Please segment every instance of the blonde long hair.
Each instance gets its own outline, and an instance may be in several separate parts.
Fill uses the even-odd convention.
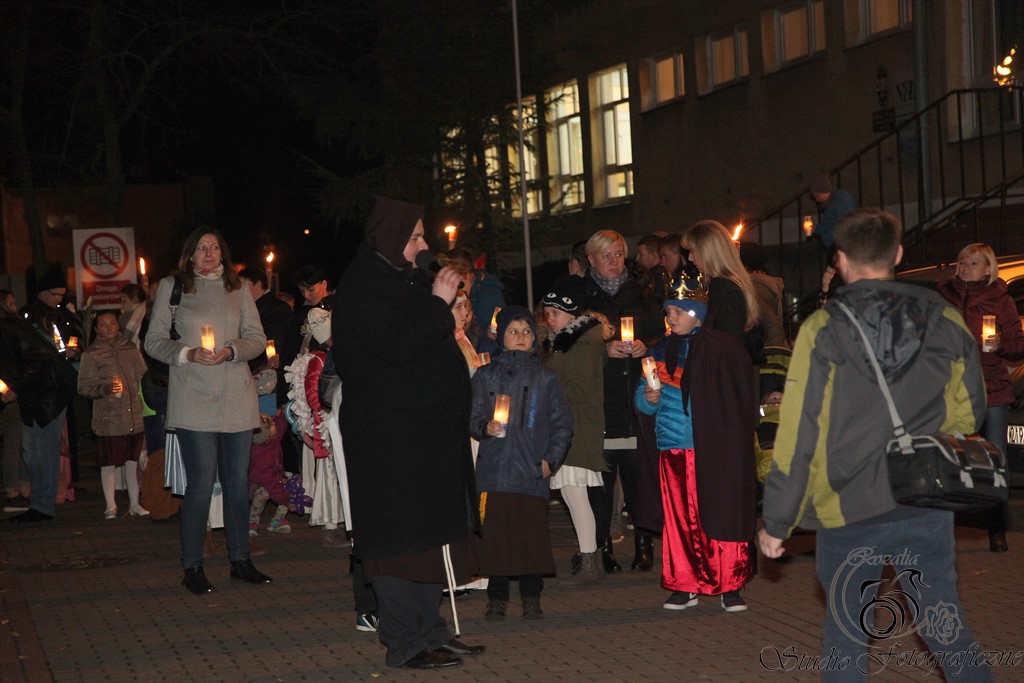
[[[704,276],[709,279],[719,277],[729,279],[741,289],[746,305],[746,319],[744,330],[748,331],[759,323],[759,308],[754,286],[749,274],[742,264],[738,252],[727,229],[715,220],[703,220],[688,228],[683,238],[687,246],[698,251],[705,265]]]

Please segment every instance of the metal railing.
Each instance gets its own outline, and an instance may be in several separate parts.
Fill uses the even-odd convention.
[[[1021,134],[1021,116],[1024,100],[1021,89],[986,88],[952,91],[847,158],[829,172],[834,185],[852,193],[860,206],[882,207],[898,216],[905,227],[904,242],[905,260],[924,266],[937,254],[929,248],[934,231],[963,222],[965,212],[975,212],[978,238],[990,241],[997,250],[1002,241],[989,238],[985,229],[992,216],[981,207],[991,208],[993,199],[999,194],[1003,208],[1014,199],[1006,187],[1020,183],[1013,180],[1024,166],[1024,138]],[[818,211],[805,186],[756,219],[749,221],[746,234],[770,248],[776,248],[788,285],[800,298],[817,289],[824,254],[820,246],[806,243],[802,231],[803,217],[810,215],[816,221]]]

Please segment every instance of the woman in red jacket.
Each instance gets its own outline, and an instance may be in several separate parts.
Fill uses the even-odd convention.
[[[992,247],[982,243],[975,243],[964,247],[958,255],[956,276],[938,281],[937,291],[961,312],[968,327],[978,342],[987,394],[987,411],[981,431],[982,436],[1000,448],[1005,455],[1007,448],[1007,430],[1009,407],[1014,401],[1013,388],[1005,361],[1024,360],[1024,334],[1016,307],[1008,292],[1006,283],[998,277],[998,267]],[[1005,552],[1008,548],[1005,536],[1005,505],[990,509],[989,518],[990,549],[994,552]],[[984,315],[994,315],[996,319],[996,335],[982,340],[982,324]]]

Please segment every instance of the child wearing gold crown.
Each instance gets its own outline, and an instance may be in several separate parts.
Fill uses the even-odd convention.
[[[753,459],[755,394],[753,366],[744,348],[729,335],[709,328],[709,311],[704,290],[679,289],[665,301],[664,308],[670,335],[653,347],[645,363],[644,382],[637,387],[634,401],[640,413],[655,415],[664,513],[662,586],[672,592],[663,607],[672,611],[697,607],[700,595],[719,595],[723,610],[731,613],[747,609],[740,590],[753,575],[754,560],[748,544],[753,534],[754,472]],[[739,439],[721,435],[739,432]]]

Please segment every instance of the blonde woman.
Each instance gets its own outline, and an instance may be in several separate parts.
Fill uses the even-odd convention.
[[[763,331],[759,324],[759,308],[755,289],[751,277],[742,264],[738,251],[728,231],[722,224],[712,220],[703,220],[690,227],[683,237],[685,245],[690,251],[690,258],[700,271],[709,293],[708,303],[709,311],[706,325],[729,334],[741,342],[755,364],[763,358]]]

